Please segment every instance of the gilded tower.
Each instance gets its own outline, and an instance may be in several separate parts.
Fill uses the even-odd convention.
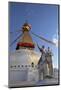
[[[30,35],[29,30],[30,32],[31,26],[31,25],[27,23],[24,23],[23,27],[22,28],[22,33],[23,33],[21,38],[20,39],[20,40],[17,45],[16,49],[19,50],[17,49],[23,48],[34,49],[35,47],[34,43],[31,36]]]

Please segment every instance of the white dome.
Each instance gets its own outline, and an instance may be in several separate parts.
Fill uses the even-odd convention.
[[[26,49],[21,49],[19,50],[15,51],[17,52],[10,53],[10,63],[9,61],[10,65],[18,65],[16,64],[23,65],[29,65],[33,62],[36,66],[38,62],[41,55],[35,51]]]

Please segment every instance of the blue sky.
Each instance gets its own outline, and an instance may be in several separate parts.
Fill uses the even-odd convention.
[[[52,41],[54,39],[56,40],[57,39],[58,25],[58,7],[57,5],[53,5],[39,4],[22,3],[15,3],[13,2],[9,4],[9,27],[10,33],[12,30],[13,34],[10,34],[10,43],[15,40],[17,36],[21,34],[21,32],[17,32],[15,31],[20,30],[25,21],[27,20],[29,24],[30,23],[32,27],[32,28],[31,30],[36,34],[42,36],[47,39]],[[31,32],[30,33],[34,42],[39,44],[40,48],[42,45],[45,45],[46,48],[49,46],[52,50],[54,57],[53,55],[53,59],[54,67],[58,67],[58,48],[56,47],[55,46],[43,41],[36,37],[31,34]],[[14,51],[17,43],[18,41],[10,47],[10,51]],[[39,51],[37,47],[36,45],[35,50],[39,52]]]

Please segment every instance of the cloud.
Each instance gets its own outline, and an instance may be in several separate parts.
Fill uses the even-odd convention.
[[[56,45],[57,48],[58,46],[58,36],[57,31],[53,36],[52,40]]]
[[[57,45],[55,46],[58,47],[58,39],[57,38],[53,38],[53,42]]]

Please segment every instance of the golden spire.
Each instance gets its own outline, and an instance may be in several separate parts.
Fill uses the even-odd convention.
[[[26,24],[25,22],[22,28],[23,35],[22,36],[18,44],[17,43],[17,47],[22,48],[34,49],[35,46],[33,42],[32,37],[31,37],[29,32],[31,28],[31,25],[26,22]]]

